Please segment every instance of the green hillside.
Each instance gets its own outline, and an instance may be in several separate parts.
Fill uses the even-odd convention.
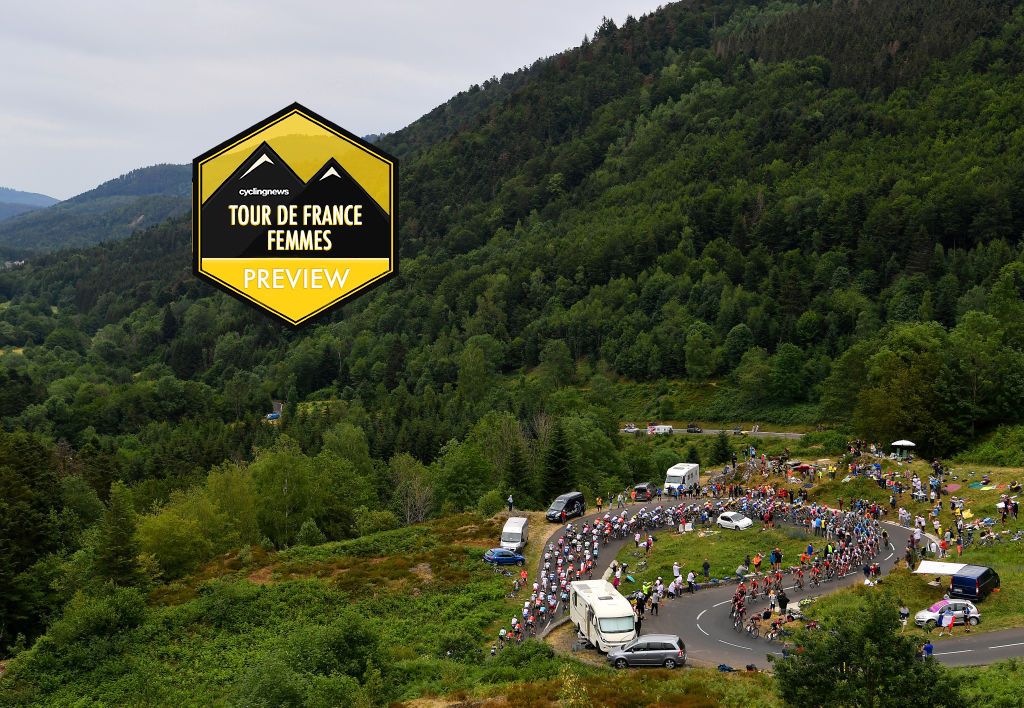
[[[654,477],[685,454],[712,466],[725,460],[715,440],[628,444],[616,430],[623,420],[766,421],[800,431],[822,424],[845,432],[817,433],[800,443],[823,456],[844,448],[846,432],[884,443],[908,436],[921,454],[1012,464],[1024,415],[1024,132],[1024,12],[1019,3],[917,0],[675,3],[620,27],[606,20],[581,45],[469,89],[378,144],[402,159],[400,276],[310,327],[294,332],[197,281],[191,273],[186,167],[143,169],[65,203],[0,223],[0,246],[40,249],[103,241],[98,245],[38,255],[0,273],[0,523],[0,652],[34,646],[12,662],[4,696],[62,704],[77,692],[111,703],[149,685],[153,703],[172,702],[185,690],[153,677],[173,666],[209,703],[262,690],[262,672],[316,704],[311,690],[370,696],[396,659],[407,672],[389,700],[460,687],[477,669],[436,661],[437,637],[414,637],[430,660],[383,653],[373,666],[318,664],[290,644],[289,603],[328,613],[352,600],[342,581],[268,588],[265,617],[235,612],[233,594],[253,592],[239,576],[197,591],[196,579],[242,572],[216,565],[243,554],[276,553],[274,564],[324,540],[339,558],[380,530],[446,521],[470,510],[491,518],[509,492],[528,510],[575,486],[591,496]],[[399,614],[378,597],[359,597],[365,618]],[[473,564],[454,544],[453,579]],[[274,400],[285,402],[280,424],[264,422]],[[367,618],[382,643],[395,637]]]
[[[90,245],[99,242],[124,238],[133,232],[162,222],[172,216],[184,214],[190,207],[191,170],[188,165],[158,165],[151,167],[139,168],[77,196],[44,209],[36,209],[0,222],[0,252],[24,253]]]

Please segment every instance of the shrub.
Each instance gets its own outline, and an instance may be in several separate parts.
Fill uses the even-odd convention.
[[[316,546],[326,542],[326,536],[319,528],[314,520],[310,518],[303,522],[296,538],[297,545],[306,546]]]
[[[80,592],[76,594],[68,604],[62,616],[50,629],[49,637],[58,648],[78,642],[85,642],[100,637],[110,637],[138,626],[144,621],[147,611],[145,598],[141,592],[134,588],[117,588],[111,587],[108,594],[101,597],[90,596]]]
[[[399,522],[395,514],[390,511],[386,510],[377,511],[368,509],[367,507],[358,507],[354,512],[356,533],[360,536],[364,536],[398,528]]]
[[[505,501],[500,492],[496,490],[491,490],[484,494],[480,499],[477,506],[479,513],[486,518],[488,518],[500,512],[505,507]]]
[[[293,706],[297,708],[306,705],[299,676],[293,671],[278,657],[269,656],[256,664],[252,668],[237,684],[234,700],[235,705],[251,708],[287,708]]]

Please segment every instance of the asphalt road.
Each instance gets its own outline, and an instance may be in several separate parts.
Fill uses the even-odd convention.
[[[688,660],[693,663],[710,666],[725,664],[741,669],[751,663],[762,669],[766,668],[768,654],[781,655],[781,644],[735,631],[728,615],[735,585],[701,590],[674,600],[663,600],[658,617],[646,614],[641,633],[667,633],[679,635],[686,643]],[[1024,655],[1024,628],[967,634],[962,627],[956,627],[957,638],[933,640],[937,660],[950,666],[981,665]],[[901,559],[911,531],[891,522],[885,522],[894,549],[883,551],[876,559],[882,567],[884,577]],[[863,573],[856,571],[843,578],[801,591],[789,584],[785,586],[792,606],[804,597],[819,596],[856,583],[863,583]],[[595,579],[603,573],[625,543],[632,542],[631,538],[610,541],[602,550],[595,567]],[[584,521],[593,521],[599,515],[593,512],[572,522],[578,526]],[[760,597],[750,608],[763,609],[767,601]],[[552,523],[551,541],[556,541],[560,527]],[[632,512],[646,505],[637,503],[625,506]],[[562,615],[561,607],[550,624],[556,624]],[[758,533],[755,528],[742,532],[753,536]],[[915,612],[921,608],[911,608],[911,623]],[[667,529],[661,533],[672,533]]]
[[[763,431],[753,432],[749,431],[744,431],[743,436],[750,437],[769,438],[792,439],[801,439],[806,433]],[[717,429],[703,429],[701,433],[687,433],[686,428],[673,428],[673,435],[716,435],[724,430]],[[628,431],[624,429],[620,429],[620,433],[625,434],[647,434],[646,430],[642,428],[637,431]],[[734,434],[732,429],[727,429],[723,431],[730,435]]]

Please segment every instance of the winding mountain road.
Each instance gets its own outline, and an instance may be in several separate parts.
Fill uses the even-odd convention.
[[[728,584],[720,587],[703,589],[673,600],[663,600],[658,617],[647,613],[643,622],[642,633],[664,633],[677,634],[685,641],[689,662],[711,666],[726,664],[738,668],[753,664],[762,669],[766,668],[768,655],[781,656],[781,644],[735,632],[729,615],[730,603],[736,585]],[[1024,627],[990,632],[979,632],[950,639],[934,639],[936,660],[951,666],[980,665],[1024,655]],[[858,570],[840,579],[801,591],[793,586],[791,576],[786,576],[791,584],[785,586],[791,605],[796,605],[802,598],[823,595],[844,587],[863,582],[863,575]],[[887,527],[893,548],[882,552],[877,559],[885,575],[900,561],[911,531],[892,522],[883,522]],[[605,571],[623,545],[633,539],[627,538],[612,541],[602,549],[595,567],[595,577]],[[561,526],[552,526],[552,533],[541,542],[545,545],[557,538]],[[546,633],[566,620],[559,617],[541,629]],[[600,514],[590,513],[572,523],[593,522]],[[760,598],[749,607],[763,609],[767,601]],[[632,513],[646,505],[637,503],[626,505]],[[756,531],[740,532],[756,535]],[[912,613],[922,608],[911,608]]]

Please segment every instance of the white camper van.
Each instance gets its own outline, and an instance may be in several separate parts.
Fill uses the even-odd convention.
[[[694,463],[679,463],[669,468],[666,473],[666,477],[663,489],[666,494],[671,494],[673,489],[678,488],[687,488],[694,484],[700,484],[700,468],[698,464]]]
[[[579,581],[570,583],[570,619],[584,637],[600,651],[605,653],[634,639],[636,635],[633,610],[629,601],[618,592],[610,582],[603,580]]]
[[[528,541],[528,519],[525,517],[509,517],[503,528],[500,539],[500,547],[518,552],[524,548]]]
[[[673,427],[670,425],[661,425],[649,424],[647,429],[648,435],[673,435]]]

